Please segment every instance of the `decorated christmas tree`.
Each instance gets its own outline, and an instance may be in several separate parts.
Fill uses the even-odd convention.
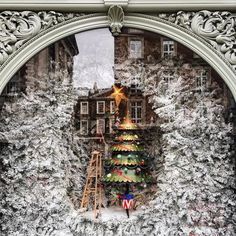
[[[116,130],[116,134],[114,138],[114,141],[110,148],[111,152],[111,157],[106,160],[105,168],[107,169],[104,178],[104,182],[114,190],[116,188],[116,197],[122,201],[122,205],[126,210],[129,218],[129,213],[128,209],[132,208],[134,205],[133,201],[134,197],[132,193],[131,194],[131,189],[145,187],[147,183],[151,183],[152,179],[148,169],[148,160],[141,142],[141,139],[139,134],[141,130],[136,124],[132,122],[128,114],[119,125]]]
[[[142,169],[147,169],[147,160],[144,154],[144,150],[140,142],[140,139],[137,133],[139,130],[136,124],[132,123],[129,117],[126,117],[123,123],[120,124],[117,130],[117,136],[115,137],[115,141],[111,147],[112,154],[111,158],[107,160],[107,163],[111,165],[112,167],[111,171],[105,176],[105,181],[109,182],[137,183],[149,181],[149,175],[146,174],[146,171],[142,171]]]

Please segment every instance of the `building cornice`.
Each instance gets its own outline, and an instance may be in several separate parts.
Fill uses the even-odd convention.
[[[205,9],[206,10],[225,10],[236,11],[236,0],[176,0],[66,0],[68,1],[62,0],[1,0],[0,5],[0,10],[30,10],[34,11],[47,10],[52,10],[76,12],[77,11],[102,12],[106,12],[109,6],[113,5],[117,5],[121,6],[128,12],[153,12],[187,10],[191,10],[193,11]]]

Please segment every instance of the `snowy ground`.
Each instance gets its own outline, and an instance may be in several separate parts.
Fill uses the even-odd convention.
[[[101,213],[100,217],[95,221],[104,221],[102,222],[116,220],[121,221],[119,220],[124,220],[128,219],[127,216],[125,209],[124,209],[121,207],[111,207],[107,208],[103,208],[101,209]],[[94,220],[94,211],[90,210],[83,213],[84,218],[92,220]],[[136,219],[137,215],[141,214],[141,210],[130,210],[130,215],[129,219],[132,220]]]

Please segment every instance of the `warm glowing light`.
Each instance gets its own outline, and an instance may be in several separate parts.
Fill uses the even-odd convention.
[[[129,115],[129,114],[123,119],[125,120],[121,123],[119,128],[124,129],[130,130],[131,129],[137,129],[137,125],[134,123],[132,121]]]
[[[119,88],[114,85],[113,86],[114,92],[109,96],[113,98],[114,98],[116,103],[116,107],[118,108],[121,101],[122,100],[127,100],[127,98],[123,92],[122,93],[123,87]]]

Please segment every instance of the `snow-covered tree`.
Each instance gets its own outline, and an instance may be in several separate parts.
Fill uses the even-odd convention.
[[[162,174],[158,176],[158,182],[159,192],[153,202],[154,207],[158,210],[159,221],[156,225],[155,235],[235,235],[235,184],[234,165],[230,145],[232,141],[230,137],[231,128],[230,124],[226,124],[224,117],[224,113],[219,86],[215,82],[204,94],[202,89],[196,91],[194,78],[177,76],[169,84],[165,81],[161,80],[157,87],[152,90],[147,90],[156,112],[162,120],[161,128],[163,133],[162,141],[164,165]]]
[[[76,212],[82,192],[84,180],[84,175],[88,157],[83,143],[76,142],[73,137],[74,127],[73,129],[74,106],[76,102],[76,96],[72,87],[69,75],[59,70],[57,73],[43,76],[39,81],[31,78],[27,82],[26,94],[22,94],[16,102],[6,102],[1,113],[0,130],[0,139],[4,143],[0,152],[1,173],[0,180],[0,203],[1,225],[0,234],[4,236],[13,236],[60,235],[60,232],[68,232],[67,219]]]
[[[48,236],[113,235],[120,236],[124,235],[199,236],[224,236],[235,235],[236,229],[235,202],[235,183],[234,166],[231,150],[231,126],[224,121],[223,95],[218,84],[213,82],[209,88],[197,87],[193,68],[178,61],[165,61],[156,62],[152,61],[144,66],[140,64],[134,64],[135,80],[153,105],[155,111],[159,117],[158,123],[162,134],[161,139],[159,133],[149,135],[155,137],[149,151],[155,158],[152,165],[158,165],[157,174],[157,191],[150,203],[133,213],[130,219],[114,219],[115,213],[110,214],[108,219],[99,219],[95,221],[82,215],[78,208],[84,184],[85,172],[88,159],[88,143],[75,141],[73,127],[74,107],[77,97],[73,90],[70,78],[64,73],[58,70],[56,74],[51,74],[40,79],[29,78],[26,82],[26,92],[14,102],[5,102],[0,119],[0,226],[0,233],[4,236]],[[123,75],[122,82],[129,87],[129,77],[134,74],[123,64],[120,69]],[[170,76],[165,72],[172,71]]]

